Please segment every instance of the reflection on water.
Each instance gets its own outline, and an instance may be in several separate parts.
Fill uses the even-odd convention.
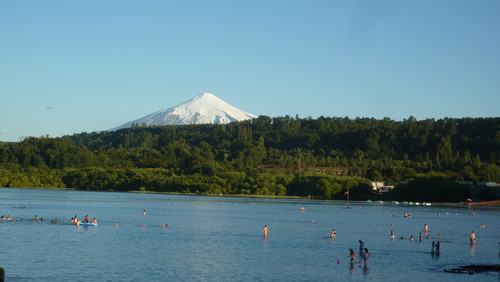
[[[216,281],[322,281],[356,279],[368,279],[372,281],[397,281],[418,280],[449,281],[456,278],[442,270],[448,266],[489,263],[500,255],[493,246],[498,245],[500,215],[498,211],[436,207],[359,204],[351,203],[351,209],[345,209],[341,202],[264,199],[247,199],[97,192],[17,189],[0,188],[0,214],[10,215],[16,219],[30,219],[23,222],[0,221],[0,261],[6,272],[6,281],[186,281],[193,280]],[[359,258],[351,264],[348,257],[350,247],[357,251],[360,239],[372,254],[366,266]],[[99,226],[76,226],[68,222],[75,214],[86,215],[99,221]],[[460,276],[461,281],[473,281],[498,277],[497,273]],[[470,247],[468,230],[483,223],[489,227],[477,230],[476,245]],[[404,239],[418,235],[425,223],[430,225],[431,229],[422,241]],[[439,257],[431,252],[432,241],[437,241],[438,234],[442,236]],[[267,223],[272,232],[265,238],[260,231]],[[49,220],[31,222],[35,215]],[[396,240],[389,238],[392,229],[398,236]],[[336,229],[336,238],[330,238],[332,229]],[[53,224],[49,221],[56,218],[60,223]],[[403,217],[405,212],[411,213],[412,217]],[[75,268],[81,273],[75,276]]]

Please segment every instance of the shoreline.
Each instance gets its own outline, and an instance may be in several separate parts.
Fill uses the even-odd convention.
[[[364,201],[350,201],[348,203],[344,200],[320,199],[312,199],[308,197],[292,196],[255,195],[251,194],[203,194],[189,193],[167,192],[145,191],[88,191],[91,192],[113,192],[126,193],[149,194],[177,195],[190,196],[224,197],[228,198],[271,199],[281,199],[298,200],[343,202],[348,205],[349,203],[357,204],[362,203],[367,203]],[[429,202],[431,206],[473,208],[493,208],[500,209],[500,200],[495,201],[487,201],[468,203],[464,203],[460,202],[456,203],[450,203],[436,202],[438,203]],[[78,190],[74,188],[45,187],[44,187],[0,187],[1,188],[25,189],[48,190],[62,190],[85,191],[89,190]],[[410,206],[404,204],[401,206]]]

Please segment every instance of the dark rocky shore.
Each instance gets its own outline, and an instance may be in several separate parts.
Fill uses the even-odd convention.
[[[480,265],[472,264],[474,265],[461,266],[457,268],[445,269],[444,270],[445,272],[463,274],[472,274],[476,273],[493,272],[500,272],[500,265],[486,265],[482,264]]]

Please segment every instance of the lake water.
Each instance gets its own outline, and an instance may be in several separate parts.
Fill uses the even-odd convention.
[[[0,188],[0,215],[9,215],[18,221],[0,221],[0,266],[6,270],[6,281],[354,281],[500,281],[499,273],[457,274],[445,273],[443,269],[470,264],[500,264],[500,211],[496,209],[479,209],[381,204],[351,203],[351,209],[347,209],[344,202],[185,196],[172,195]],[[354,264],[349,263],[349,247],[357,251],[361,239],[372,254],[366,267],[356,259]],[[81,219],[86,215],[99,221],[99,227],[74,226],[69,221],[76,213]],[[442,235],[440,256],[431,255],[431,243],[437,239],[438,233]],[[418,235],[423,230],[424,224],[428,225],[430,238],[419,242]],[[397,237],[415,235],[416,241],[389,238],[392,229]],[[477,244],[472,248],[469,243],[469,235],[472,230],[476,232]],[[260,232],[265,225],[269,225],[270,235],[265,239]],[[338,237],[330,240],[329,235],[334,227]],[[35,215],[48,221],[31,222]],[[411,213],[412,217],[402,217],[405,212]],[[53,219],[58,219],[58,224],[49,223]],[[486,228],[479,228],[485,222]]]

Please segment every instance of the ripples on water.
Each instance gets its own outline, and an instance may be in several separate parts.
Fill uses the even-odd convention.
[[[6,270],[6,281],[335,281],[356,280],[379,281],[499,281],[498,273],[466,275],[445,273],[444,268],[477,263],[499,264],[500,214],[498,210],[479,209],[474,216],[468,215],[472,210],[460,208],[359,204],[352,204],[349,210],[340,202],[200,197],[123,193],[106,193],[60,190],[41,190],[0,188],[0,214],[9,215],[16,219],[25,218],[25,222],[0,221],[0,266]],[[358,252],[359,240],[363,240],[372,255],[366,268],[356,260],[352,266],[349,262],[349,247]],[[68,220],[76,214],[82,219],[86,214],[99,220],[99,227],[73,226]],[[431,256],[431,243],[442,233],[441,256]],[[417,240],[425,224],[429,226],[431,239]],[[477,245],[471,249],[468,237],[473,229],[477,235]],[[414,236],[416,241],[389,239],[390,230],[394,230],[397,238]],[[261,231],[267,223],[271,231],[268,238],[262,238]],[[31,222],[35,215],[49,220],[44,222]],[[332,240],[328,236],[334,227],[337,231],[337,238]],[[412,218],[403,218],[403,212],[411,212]],[[58,218],[59,224],[51,224],[50,219]],[[485,229],[479,228],[482,223],[487,224]],[[304,212],[299,211],[302,206],[307,207]],[[144,209],[148,215],[141,215]]]

